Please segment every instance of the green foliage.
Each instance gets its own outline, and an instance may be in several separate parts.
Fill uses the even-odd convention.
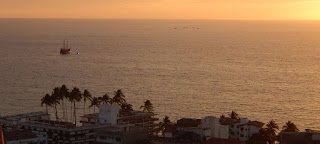
[[[251,136],[246,143],[247,144],[266,144],[267,142],[267,134],[266,129],[262,128],[259,130],[259,133],[256,133]]]
[[[112,104],[113,103],[111,98],[110,98],[108,94],[104,94],[103,96],[98,98],[101,103],[106,104]]]
[[[94,111],[95,111],[95,107],[99,107],[99,106],[101,102],[99,99],[100,98],[94,97],[93,98],[91,102],[91,106],[90,104],[89,108],[94,107]]]
[[[259,133],[254,134],[250,137],[246,143],[249,144],[264,144],[268,143],[270,144],[274,144],[275,142],[278,138],[276,131],[280,128],[279,127],[275,122],[276,121],[272,120],[270,122],[266,124],[266,127],[260,129],[259,132]]]
[[[84,109],[84,112],[83,112],[85,115],[86,103],[87,99],[91,101],[92,101],[92,96],[90,92],[86,89],[85,89],[83,93]]]
[[[276,124],[274,120],[272,120],[266,125],[265,132],[267,140],[269,143],[270,144],[274,144],[277,139],[277,135],[276,131],[280,129],[279,128],[278,124]]]
[[[121,109],[125,110],[132,111],[132,105],[127,103],[125,99],[125,95],[123,93],[121,89],[114,91],[114,97],[110,98],[108,94],[106,94],[101,97],[92,97],[91,93],[86,89],[82,92],[78,89],[80,88],[74,87],[69,93],[69,90],[66,85],[63,84],[61,87],[55,87],[53,90],[51,95],[47,94],[41,98],[41,106],[46,106],[46,110],[48,114],[48,107],[52,107],[56,117],[56,120],[62,120],[58,118],[58,112],[57,105],[62,104],[62,110],[63,120],[66,121],[73,121],[76,125],[76,117],[77,103],[81,102],[83,99],[83,112],[85,115],[86,103],[88,99],[90,102],[89,108],[94,107],[94,112],[96,107],[100,107],[99,106],[101,103],[108,104],[118,104]],[[152,104],[148,99],[143,107],[144,111],[153,112],[153,108]],[[68,118],[68,104],[70,107],[70,115]],[[70,104],[64,102],[66,100],[70,102]]]
[[[239,117],[240,119],[239,114],[234,111],[232,111],[229,115],[230,118],[233,119],[239,119]]]
[[[131,104],[123,103],[121,105],[121,109],[123,110],[132,111],[133,109]]]
[[[173,125],[174,124],[170,121],[168,116],[167,115],[164,119],[163,117],[163,121],[159,123],[159,129],[158,127],[157,132],[162,132],[160,133],[164,134],[165,129],[168,128],[168,127]]]
[[[120,88],[119,90],[115,91],[114,92],[114,96],[112,100],[112,103],[115,103],[119,105],[120,106],[122,105],[120,104],[126,103],[125,96],[122,92]]]
[[[144,103],[144,106],[141,106],[140,109],[143,108],[144,113],[146,111],[151,112],[155,111],[153,110],[153,106],[150,100],[146,100]]]
[[[283,130],[281,131],[288,132],[299,132],[299,130],[295,124],[293,122],[289,121],[282,127]]]
[[[85,89],[83,93],[83,99],[85,103],[87,100],[87,99],[91,101],[92,100],[92,96],[90,92],[86,89]]]

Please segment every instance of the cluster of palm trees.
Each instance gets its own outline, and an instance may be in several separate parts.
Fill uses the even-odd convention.
[[[116,90],[118,91],[114,91],[114,97],[112,98],[107,94],[105,94],[101,97],[96,97],[92,98],[90,107],[94,107],[94,113],[95,111],[95,107],[97,107],[98,108],[100,104],[118,104],[119,106],[122,110],[131,111],[133,110],[132,105],[126,102],[125,97],[121,90]],[[143,111],[146,112],[153,112],[153,106],[150,100],[146,100],[144,103],[144,105],[140,107],[140,109],[143,108]]]
[[[272,120],[266,124],[264,128],[263,126],[259,131],[259,133],[253,134],[251,138],[250,137],[247,143],[248,144],[267,144],[265,143],[273,144],[278,140],[279,136],[277,134],[278,129],[279,131],[279,127],[277,123],[273,120]],[[289,121],[284,125],[283,124],[282,131],[285,132],[298,132],[299,130],[295,124],[293,122]],[[232,119],[240,119],[240,118],[239,114],[234,111],[227,115]],[[225,118],[224,114],[219,117],[221,118]]]
[[[91,100],[91,106],[90,104],[89,108],[94,107],[94,113],[95,111],[95,107],[97,107],[98,108],[100,104],[118,104],[121,108],[125,106],[128,106],[126,107],[128,110],[132,110],[132,106],[131,104],[127,104],[126,99],[125,101],[125,96],[121,90],[122,89],[118,89],[120,90],[114,91],[114,96],[112,99],[107,93],[100,97],[93,97]]]
[[[104,96],[98,97],[92,97],[91,93],[86,89],[82,92],[78,89],[80,88],[74,87],[70,92],[66,85],[61,85],[63,86],[54,88],[51,94],[46,94],[41,100],[41,106],[45,105],[46,107],[46,111],[48,114],[48,107],[52,107],[56,120],[65,121],[69,121],[74,122],[75,125],[77,121],[76,118],[77,103],[83,101],[83,114],[85,114],[86,108],[86,104],[89,100],[90,102],[89,108],[93,107],[94,109],[94,113],[96,107],[98,108],[100,104],[117,104],[123,110],[132,111],[132,105],[127,103],[125,99],[125,96],[121,90],[121,89],[114,91],[114,95],[112,98],[107,94],[102,95]],[[144,102],[144,105],[140,107],[145,112],[153,112],[153,106],[149,99]],[[61,118],[59,118],[57,105],[61,105],[62,120]],[[70,111],[68,114],[68,106],[70,106]],[[67,103],[70,102],[70,104]]]
[[[254,134],[248,141],[247,144],[264,144],[267,142],[270,144],[274,144],[279,138],[278,134],[277,136],[277,132],[279,129],[279,127],[277,123],[273,120],[271,120],[271,121],[267,123],[265,127],[264,127],[259,130],[259,133]],[[282,131],[285,132],[298,132],[299,130],[295,124],[290,121],[288,121],[284,126],[283,124]]]
[[[55,115],[56,120],[65,121],[71,121],[75,123],[76,125],[76,112],[77,108],[76,107],[76,103],[80,103],[83,99],[84,105],[84,114],[85,112],[85,105],[87,101],[87,100],[91,100],[92,95],[90,93],[86,88],[83,93],[78,89],[80,88],[74,87],[70,92],[66,85],[62,85],[61,87],[55,87],[52,92],[50,96],[50,94],[46,94],[41,100],[41,106],[45,105],[46,107],[46,111],[48,114],[48,107],[52,107]],[[59,118],[57,105],[58,106],[59,105],[61,104],[62,118]],[[68,113],[68,102],[70,102],[69,107],[70,105],[70,113]],[[71,114],[70,115],[70,116],[67,115]]]

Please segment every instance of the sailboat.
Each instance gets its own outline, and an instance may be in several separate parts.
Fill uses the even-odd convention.
[[[60,54],[63,55],[67,54],[71,54],[71,49],[68,44],[68,40],[66,38],[63,42],[63,46],[60,50]]]

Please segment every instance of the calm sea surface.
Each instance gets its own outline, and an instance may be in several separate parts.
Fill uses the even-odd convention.
[[[297,124],[300,129],[308,128],[320,129],[320,22],[314,21],[209,21],[139,20],[74,20],[0,19],[0,114],[4,115],[45,110],[40,104],[40,100],[46,93],[50,93],[54,87],[64,84],[70,87],[78,86],[83,91],[86,87],[95,96],[101,96],[106,92],[112,96],[113,90],[122,89],[128,102],[132,104],[135,109],[139,109],[145,99],[150,99],[159,118],[167,115],[174,120],[182,117],[199,118],[210,115],[219,116],[234,110],[244,117],[265,122],[274,119],[281,127],[284,122],[290,120]],[[65,56],[59,55],[59,50],[67,34],[72,48],[72,54]]]

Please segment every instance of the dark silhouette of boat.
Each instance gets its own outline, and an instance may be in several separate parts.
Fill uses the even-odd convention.
[[[68,40],[65,39],[63,42],[63,46],[60,50],[60,54],[63,55],[67,54],[71,54],[71,49],[68,44]]]

